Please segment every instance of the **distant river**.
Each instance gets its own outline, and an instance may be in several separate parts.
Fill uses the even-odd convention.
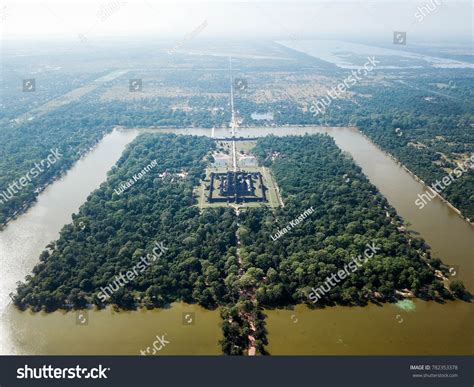
[[[175,303],[170,308],[150,311],[114,312],[111,308],[101,311],[89,311],[86,324],[80,324],[77,314],[58,312],[48,314],[17,311],[9,302],[8,294],[14,290],[16,281],[23,279],[38,261],[39,254],[50,241],[57,239],[62,226],[71,221],[71,214],[77,211],[88,195],[105,180],[107,171],[115,164],[127,144],[143,131],[170,132],[211,136],[211,129],[179,129],[173,130],[117,130],[105,137],[94,150],[81,160],[61,179],[54,183],[41,193],[35,205],[0,232],[0,354],[137,354],[164,333],[170,343],[161,354],[220,354],[218,342],[221,336],[219,311],[208,311],[198,306]],[[473,306],[462,302],[449,302],[444,305],[416,300],[394,305],[359,307],[336,307],[313,311],[300,305],[293,310],[278,310],[266,311],[270,354],[473,354]],[[430,245],[434,253],[446,263],[455,266],[457,274],[472,291],[473,287],[472,264],[474,245],[474,229],[437,198],[421,211],[413,204],[417,194],[423,192],[423,187],[406,172],[357,131],[349,128],[316,128],[241,128],[236,135],[254,137],[272,133],[279,135],[326,132],[335,138],[337,145],[350,154],[368,177],[397,210]],[[229,132],[225,129],[215,129],[214,137],[225,137]],[[182,318],[189,313],[193,323],[187,324]]]

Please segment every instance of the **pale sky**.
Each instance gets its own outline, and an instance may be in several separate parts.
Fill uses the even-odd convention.
[[[407,31],[412,38],[434,42],[459,36],[472,37],[473,10],[471,2],[446,1],[441,0],[409,1],[307,1],[291,2],[262,0],[258,1],[231,1],[223,0],[205,1],[119,0],[34,0],[0,1],[0,25],[3,39],[42,37],[61,39],[76,38],[80,35],[89,36],[135,36],[152,35],[165,38],[180,36],[191,33],[207,20],[207,26],[199,35],[203,37],[232,37],[236,38],[273,37],[284,39],[303,37],[324,37],[337,35],[352,38],[360,36],[380,40],[390,37],[393,31]],[[420,7],[429,4],[432,9],[420,21],[416,14]]]

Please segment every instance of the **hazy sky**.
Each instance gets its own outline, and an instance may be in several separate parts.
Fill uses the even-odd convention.
[[[375,40],[391,39],[394,30],[407,31],[412,38],[434,42],[449,39],[455,36],[472,36],[472,24],[473,14],[471,2],[446,1],[440,0],[412,1],[313,1],[286,2],[280,1],[205,1],[117,0],[62,0],[58,1],[46,0],[15,0],[0,2],[0,22],[2,37],[7,39],[37,37],[68,38],[123,35],[131,36],[149,34],[165,37],[191,34],[206,20],[207,25],[199,35],[203,37],[233,37],[237,38],[270,37],[285,39],[308,37],[326,37],[341,36],[349,38],[364,37]],[[428,3],[432,11],[421,11]]]

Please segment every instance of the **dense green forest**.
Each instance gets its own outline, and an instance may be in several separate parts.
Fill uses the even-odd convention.
[[[6,196],[0,196],[0,226],[16,213],[33,202],[39,191],[60,175],[68,170],[78,159],[101,139],[105,133],[111,130],[111,126],[105,125],[95,117],[91,116],[76,117],[69,114],[67,120],[62,114],[65,109],[61,109],[54,115],[37,118],[34,122],[29,122],[4,128],[0,132],[0,192],[6,192]],[[58,149],[61,156],[56,162],[32,178],[28,183],[19,190],[15,188],[9,191],[9,186],[16,182],[19,188],[18,181],[26,176],[30,170],[47,158],[53,149]]]
[[[225,102],[216,98],[214,103],[210,98],[199,98],[199,103],[191,98],[190,105],[198,104],[203,108],[187,114],[181,111],[173,111],[169,106],[177,101],[171,98],[150,99],[133,102],[123,102],[117,101],[106,103],[97,102],[93,92],[89,98],[63,106],[43,116],[37,117],[32,121],[8,125],[0,131],[0,192],[7,192],[7,200],[0,201],[0,226],[16,213],[29,206],[35,199],[40,190],[71,167],[77,160],[100,140],[104,134],[111,131],[114,126],[121,125],[129,127],[166,126],[185,127],[212,127],[212,122],[222,125],[230,119],[223,112],[213,115],[203,107],[219,103],[225,107]],[[58,148],[62,156],[56,163],[33,178],[22,190],[8,191],[8,187],[22,178],[38,163],[47,157],[51,150]]]
[[[308,99],[295,100],[290,98],[281,101],[257,103],[246,94],[238,94],[236,104],[245,125],[291,125],[356,126],[384,150],[391,154],[429,185],[446,176],[456,165],[474,154],[474,78],[470,69],[444,69],[426,68],[422,72],[418,69],[388,70],[375,69],[369,78],[351,88],[352,97],[334,99],[324,114],[314,117],[310,112],[303,109],[302,104],[309,106],[315,102]],[[443,190],[442,195],[463,213],[466,218],[474,220],[474,170],[472,170]],[[339,80],[343,80],[350,72],[336,71],[328,68],[314,70],[332,78],[335,87]],[[273,118],[270,122],[253,120],[251,114],[256,111],[263,112],[273,112]],[[390,65],[396,65],[392,57]],[[415,61],[410,61],[411,66],[416,65]],[[399,63],[402,68],[408,64]],[[314,71],[307,68],[307,72]]]
[[[281,189],[285,207],[272,212],[261,209],[252,209],[245,212],[238,232],[244,246],[242,256],[249,274],[246,280],[256,284],[258,301],[267,307],[306,302],[311,289],[320,286],[326,278],[340,269],[354,257],[360,255],[368,243],[381,247],[379,251],[359,270],[339,285],[332,288],[320,303],[352,303],[363,304],[371,300],[392,300],[396,295],[395,290],[409,289],[419,296],[437,298],[449,297],[441,282],[435,278],[429,253],[423,241],[409,234],[398,231],[399,221],[394,210],[351,160],[345,157],[329,136],[280,137],[269,136],[259,140],[254,151],[264,165],[270,166]],[[270,236],[291,222],[311,206],[315,211],[297,226],[274,242]],[[269,156],[276,151],[280,156],[271,162]]]
[[[117,275],[131,269],[142,257],[151,252],[155,243],[163,243],[168,250],[161,256],[133,282],[115,292],[106,303],[112,303],[124,309],[132,309],[139,305],[150,307],[162,306],[176,300],[199,303],[207,307],[213,307],[225,299],[227,291],[224,281],[225,256],[230,246],[235,245],[235,221],[231,211],[224,209],[207,210],[201,217],[198,208],[194,205],[193,188],[198,182],[203,172],[204,164],[203,158],[214,145],[208,138],[200,137],[144,134],[133,142],[110,173],[107,182],[89,196],[87,201],[73,217],[73,222],[62,229],[59,240],[51,243],[41,255],[40,261],[26,281],[18,287],[15,304],[22,308],[54,310],[58,308],[83,307],[91,303],[104,306],[98,295],[100,288],[109,285]],[[119,195],[113,191],[120,183],[129,179],[156,158],[158,165],[126,191]],[[180,178],[172,175],[184,169],[188,174],[186,178]],[[171,176],[158,177],[167,170]]]
[[[220,308],[223,334],[221,347],[224,354],[241,355],[252,346],[258,354],[268,354],[264,309],[304,303],[314,306],[310,294],[369,245],[380,247],[375,256],[318,300],[317,306],[390,302],[400,297],[399,291],[411,290],[416,296],[427,299],[465,298],[464,284],[452,280],[448,290],[434,274],[435,269],[446,269],[420,238],[403,228],[401,218],[352,161],[343,154],[329,136],[262,137],[254,150],[261,164],[270,168],[280,188],[285,206],[274,210],[265,207],[246,209],[237,216],[231,208],[212,208],[200,212],[192,191],[201,182],[213,141],[202,137],[144,134],[131,143],[106,179],[61,231],[59,239],[50,243],[40,257],[40,262],[13,295],[15,305],[22,309],[53,311],[112,305],[122,309],[163,307],[174,301],[197,303],[207,308]],[[472,95],[474,80],[469,71],[460,69],[434,69],[374,70],[372,76],[352,88],[349,98],[335,99],[324,114],[316,117],[307,109],[314,101],[307,95],[316,89],[306,88],[308,81],[326,87],[347,77],[347,70],[276,44],[260,44],[248,48],[263,58],[233,58],[234,77],[246,79],[247,89],[236,91],[235,98],[238,119],[242,127],[292,125],[355,126],[430,185],[440,179],[474,151]],[[121,67],[120,60],[105,68],[74,69],[38,79],[38,93],[14,93],[0,114],[0,193],[56,148],[62,157],[39,175],[11,199],[0,204],[0,226],[33,202],[39,191],[67,170],[115,126],[132,127],[227,127],[230,120],[228,58],[178,54],[174,57],[153,52],[153,65],[145,65],[105,82],[77,100],[34,117],[31,121],[15,118]],[[474,171],[469,171],[441,193],[469,218],[474,219]],[[157,242],[165,247],[150,266],[104,299],[104,291],[122,274],[135,269],[144,257],[154,253]],[[157,166],[119,195],[115,190],[156,159]],[[275,239],[275,234],[311,207],[315,211],[288,232]],[[143,92],[131,95],[127,88],[130,78],[143,79]],[[10,94],[21,79],[15,76],[0,81]],[[134,49],[136,63],[149,63],[151,54]],[[251,117],[254,112],[271,113],[271,119],[261,121]],[[406,62],[390,59],[394,65],[404,66]],[[102,53],[108,64],[114,55]],[[184,170],[186,178],[176,175]]]
[[[422,122],[435,121],[432,119],[408,117],[400,113],[397,119],[390,116],[382,115],[369,119],[359,119],[361,130],[366,134],[378,145],[383,149],[393,155],[404,165],[423,180],[427,185],[431,185],[441,180],[460,164],[465,163],[474,153],[474,128],[469,128],[468,123],[461,124],[461,128],[453,129],[449,127],[443,129],[440,125],[438,130],[432,130],[428,135],[424,129],[417,129],[423,126]],[[443,196],[462,212],[464,216],[472,221],[474,220],[474,170],[470,169],[454,181],[441,192]],[[400,127],[402,135],[398,136],[395,130]],[[451,121],[455,125],[457,121],[454,117]],[[441,136],[443,140],[437,140],[435,136]],[[423,145],[416,147],[413,143],[419,143]]]
[[[419,297],[439,299],[465,296],[461,282],[454,284],[449,292],[434,275],[434,268],[440,268],[439,260],[433,259],[423,241],[407,232],[400,231],[401,221],[387,201],[365,177],[357,166],[338,149],[331,137],[323,135],[278,137],[272,136],[259,139],[254,151],[262,164],[270,167],[281,189],[285,207],[274,210],[264,207],[247,209],[238,216],[228,207],[199,210],[192,191],[203,178],[209,153],[216,145],[206,137],[154,134],[141,134],[126,150],[103,184],[88,197],[87,201],[73,217],[73,222],[62,229],[58,240],[50,243],[40,257],[40,262],[19,286],[12,300],[19,309],[46,310],[87,308],[92,304],[102,308],[110,304],[122,309],[162,307],[174,301],[197,303],[207,308],[220,307],[223,320],[222,351],[230,355],[243,354],[249,347],[249,334],[253,337],[256,353],[265,354],[267,344],[264,309],[302,303],[312,304],[308,296],[312,288],[320,286],[326,278],[363,251],[367,244],[380,247],[378,253],[344,281],[330,290],[317,305],[346,304],[362,304],[395,300],[397,290],[410,289]],[[152,252],[157,243],[166,248],[145,270],[104,298],[100,295],[120,275],[131,271],[143,257]],[[311,207],[315,210],[296,227],[275,241],[271,236]],[[156,159],[158,164],[121,194],[114,191],[123,182],[128,180]],[[186,177],[177,176],[183,171],[188,172]]]
[[[40,50],[35,46],[26,51],[20,50],[14,55],[6,56],[3,66],[4,77],[0,80],[2,99],[0,106],[0,193],[8,190],[9,186],[22,178],[53,149],[58,148],[63,157],[50,168],[34,178],[10,199],[0,201],[0,227],[14,215],[24,210],[33,203],[40,190],[70,168],[74,162],[115,126],[134,127],[225,127],[230,120],[229,101],[229,62],[227,56],[198,56],[179,53],[168,55],[165,42],[152,42],[149,49],[143,50],[143,42],[124,42],[119,50],[113,45],[91,53],[67,50],[62,44],[44,43]],[[244,42],[233,41],[231,45],[236,52],[242,50],[258,55],[268,55],[259,59],[235,58],[236,76],[250,80],[248,93],[254,93],[277,79],[274,74],[281,72],[302,72],[310,69],[334,73],[336,66],[269,42]],[[65,95],[81,87],[90,88],[85,94],[61,107],[53,106],[37,114],[43,105],[55,100],[61,101]],[[142,79],[144,89],[138,93],[129,93],[129,79]],[[247,112],[242,98],[242,116],[252,122],[249,114],[268,105],[250,104]],[[285,114],[299,111],[294,104],[283,105],[277,122],[285,122]],[[23,79],[35,79],[35,92],[22,92]],[[97,82],[102,77],[122,71],[124,75]],[[228,49],[229,42],[219,44]],[[281,60],[292,57],[298,61]],[[201,49],[209,50],[205,43]],[[31,115],[31,120],[27,120],[25,115]],[[133,57],[133,65],[127,63]]]
[[[436,89],[435,84],[447,85],[448,80],[434,76],[432,78],[421,80],[414,80],[410,87],[403,85],[382,89],[373,86],[361,89],[361,93],[369,93],[373,96],[357,110],[356,125],[380,147],[394,156],[409,169],[423,180],[427,185],[431,185],[445,176],[460,163],[465,161],[474,154],[474,109],[472,92],[474,83],[473,77],[463,77],[449,82],[457,87],[440,89],[441,95],[426,93],[427,88]],[[441,194],[464,214],[469,219],[474,219],[474,170],[472,169],[445,189]]]
[[[92,65],[86,69],[77,68],[77,58],[56,54],[49,59],[63,67],[60,73],[48,72],[37,79],[37,92],[22,93],[20,72],[30,71],[34,62],[10,58],[5,65],[5,79],[0,80],[6,95],[0,114],[0,192],[5,191],[10,184],[25,176],[35,163],[40,161],[55,147],[64,155],[54,166],[35,178],[11,199],[0,203],[0,225],[32,203],[40,190],[66,170],[85,152],[115,126],[134,127],[226,127],[230,119],[228,58],[179,54],[171,57],[159,50],[149,50],[145,56],[142,49],[132,45],[128,50],[142,65],[98,86],[79,99],[59,108],[55,108],[31,121],[16,121],[17,117],[76,88],[93,84],[100,77],[121,69],[123,65],[112,50],[105,50],[100,57],[110,65],[106,68]],[[234,78],[244,78],[248,86],[245,90],[236,92],[235,103],[241,126],[315,125],[334,126],[356,125],[383,149],[392,154],[429,185],[445,175],[455,160],[459,160],[474,152],[473,93],[474,80],[470,69],[441,69],[431,68],[375,69],[371,76],[351,88],[351,97],[334,100],[325,113],[316,117],[308,110],[316,97],[304,93],[308,77],[321,76],[325,87],[343,80],[350,72],[324,61],[274,43],[256,42],[251,45],[234,42],[236,48],[267,56],[260,58],[234,58]],[[442,194],[469,218],[474,218],[474,180],[471,172],[446,189]],[[143,79],[143,92],[129,93],[128,84],[130,78]],[[251,117],[254,112],[272,112],[272,120],[259,120]],[[401,67],[417,65],[417,61],[399,62],[392,56],[391,61]],[[319,78],[315,78],[309,88],[318,86]],[[397,137],[396,128],[402,129],[403,137]],[[357,60],[362,62],[367,59],[361,55]],[[275,96],[261,98],[262,93]],[[286,93],[291,89],[295,92],[291,95]]]
[[[390,153],[428,185],[432,184],[449,174],[451,170],[474,154],[474,108],[473,101],[474,79],[470,73],[465,70],[456,71],[456,76],[447,77],[446,70],[427,70],[421,75],[414,70],[402,76],[396,72],[384,75],[402,79],[388,82],[383,86],[373,82],[355,86],[351,91],[355,93],[352,99],[342,99],[333,101],[323,116],[315,117],[317,124],[335,126],[356,126],[386,152]],[[472,169],[445,189],[441,194],[464,214],[465,218],[474,219],[474,171]],[[288,116],[306,124],[310,118],[300,117],[295,113]],[[299,116],[305,116],[302,111]]]

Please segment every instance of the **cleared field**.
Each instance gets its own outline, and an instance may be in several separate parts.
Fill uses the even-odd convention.
[[[53,110],[70,103],[79,100],[80,98],[93,91],[104,84],[122,76],[128,72],[128,70],[115,70],[108,74],[97,79],[86,85],[75,89],[36,108],[22,115],[15,120],[18,122],[23,122],[43,115]]]

